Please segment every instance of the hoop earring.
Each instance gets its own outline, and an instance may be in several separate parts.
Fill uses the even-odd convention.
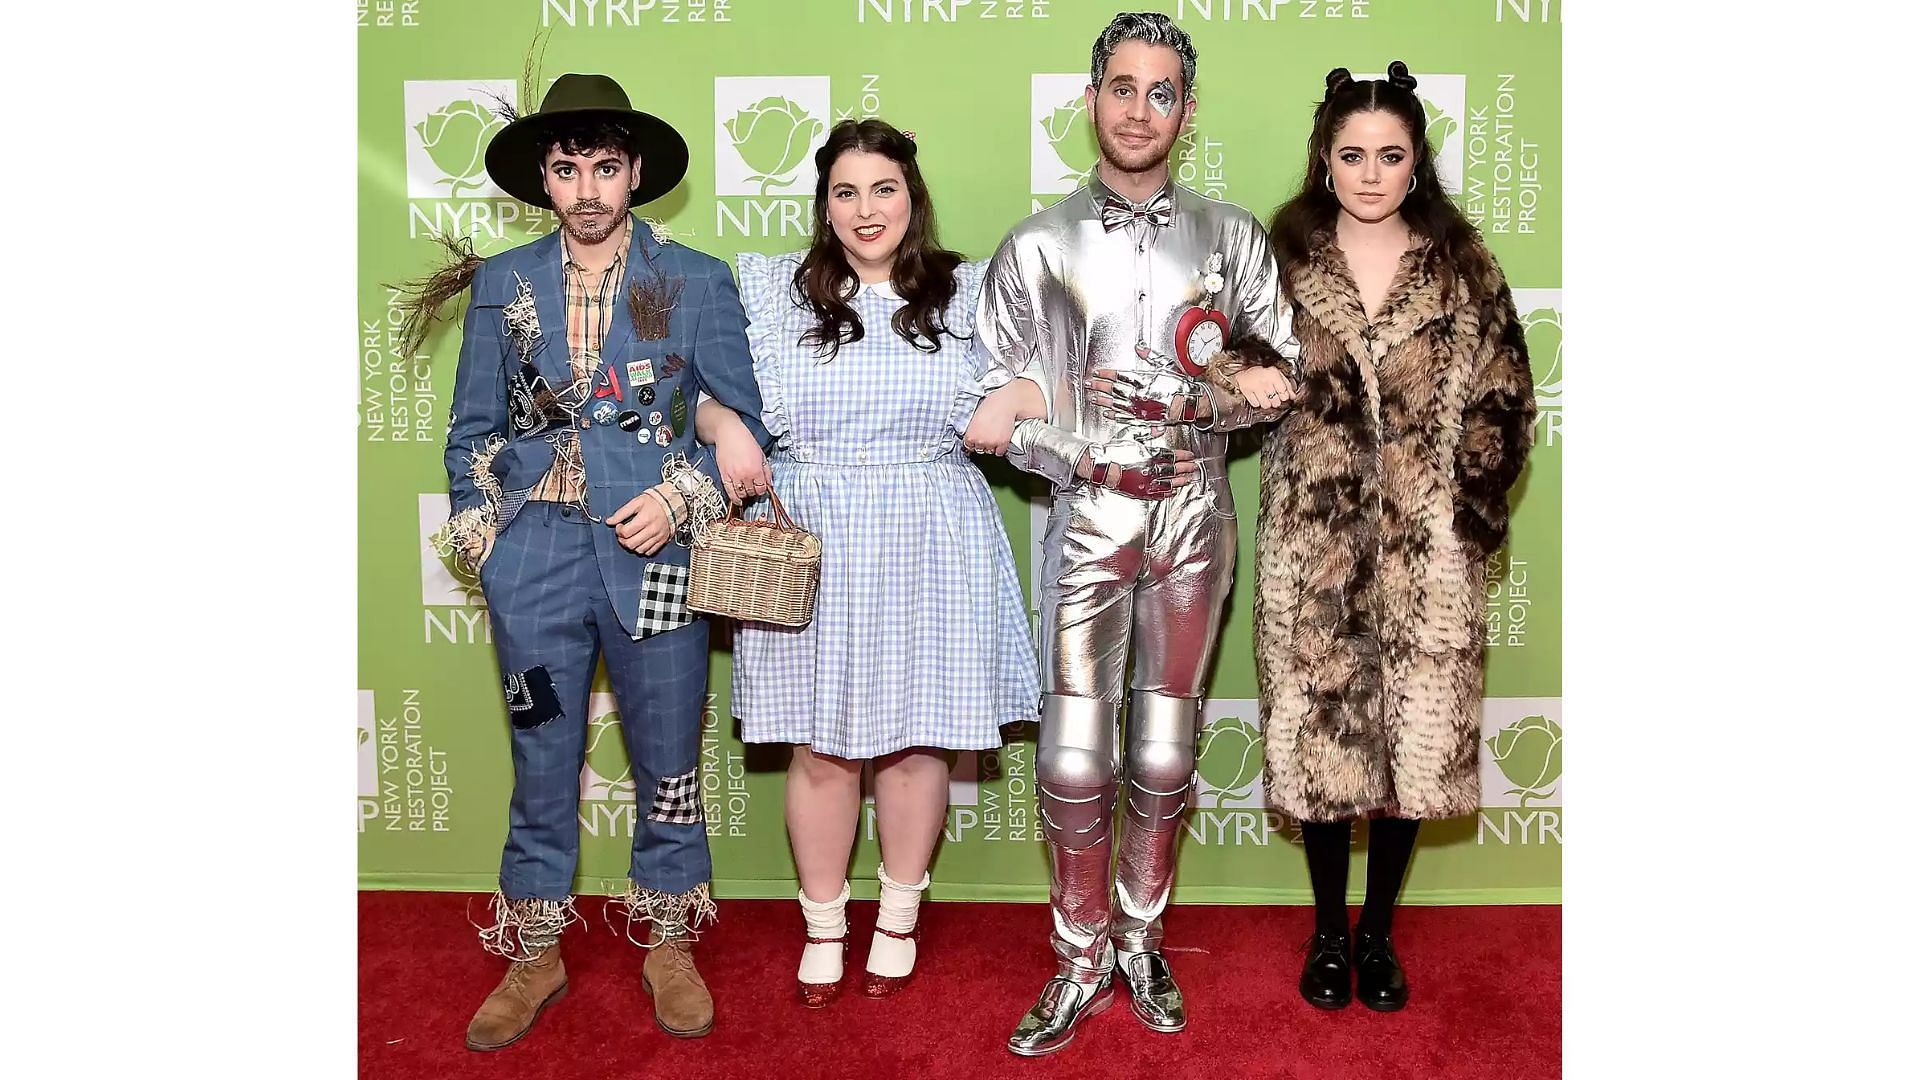
[[[1330,193],[1335,193],[1335,190],[1331,180],[1331,175],[1330,172],[1325,176],[1325,184],[1326,190]]]
[[[1411,194],[1417,187],[1418,178],[1417,174],[1411,175],[1408,193]]]

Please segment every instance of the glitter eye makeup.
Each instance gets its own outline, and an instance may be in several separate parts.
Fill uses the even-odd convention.
[[[1147,95],[1149,103],[1163,118],[1170,116],[1174,109],[1177,101],[1177,94],[1171,81],[1163,78],[1152,85]]]

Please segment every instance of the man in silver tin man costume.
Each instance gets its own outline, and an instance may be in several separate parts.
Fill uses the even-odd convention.
[[[1008,1041],[1016,1055],[1045,1055],[1068,1044],[1079,1021],[1111,1005],[1115,962],[1128,982],[1134,1014],[1153,1031],[1178,1032],[1186,1025],[1184,1003],[1160,948],[1177,832],[1194,771],[1199,698],[1233,568],[1237,538],[1232,495],[1224,473],[1227,430],[1279,417],[1280,397],[1252,405],[1205,383],[1206,364],[1237,361],[1285,338],[1291,314],[1276,311],[1277,269],[1263,229],[1248,211],[1180,187],[1170,178],[1168,154],[1194,108],[1195,53],[1188,36],[1162,13],[1119,14],[1094,43],[1087,101],[1102,153],[1086,186],[1014,227],[991,261],[980,302],[976,341],[989,354],[989,397],[969,445],[1006,451],[1017,467],[1046,476],[1056,486],[1041,568],[1043,703],[1036,774],[1040,812],[1051,855],[1052,943],[1061,965]],[[1124,755],[1117,730],[1129,656],[1135,666]],[[1122,775],[1127,789],[1117,871],[1112,862],[1114,814]],[[1020,401],[1024,419],[1000,436]]]

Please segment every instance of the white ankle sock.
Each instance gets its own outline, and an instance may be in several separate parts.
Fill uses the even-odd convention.
[[[917,943],[911,939],[902,939],[879,933],[878,928],[904,934],[913,931],[917,924],[919,907],[925,891],[930,886],[930,874],[924,874],[916,885],[904,885],[888,877],[883,864],[877,869],[880,885],[879,909],[876,919],[876,930],[868,956],[867,971],[886,977],[903,977],[912,972],[917,956]]]
[[[805,921],[807,936],[811,938],[844,938],[849,932],[845,913],[850,894],[850,885],[844,882],[837,898],[824,903],[810,900],[802,889],[798,897]],[[830,984],[838,982],[843,975],[845,946],[841,941],[826,943],[808,943],[803,950],[798,975],[799,981],[812,984]]]

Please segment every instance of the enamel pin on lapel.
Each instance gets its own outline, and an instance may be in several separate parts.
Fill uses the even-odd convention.
[[[619,377],[609,368],[604,373],[605,383],[594,390],[593,398],[602,399],[610,396],[616,401],[624,401]]]

